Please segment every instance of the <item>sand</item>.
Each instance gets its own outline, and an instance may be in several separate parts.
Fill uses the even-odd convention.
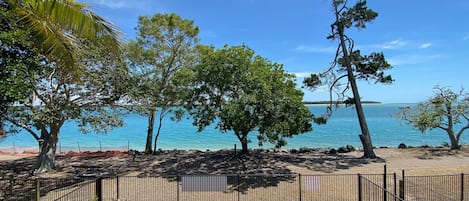
[[[176,150],[160,152],[156,155],[144,155],[140,153],[132,154],[117,154],[120,152],[110,152],[98,154],[68,154],[64,156],[58,156],[56,161],[57,171],[51,175],[58,173],[70,173],[74,166],[91,164],[101,166],[114,173],[126,175],[187,174],[253,174],[269,173],[276,174],[339,174],[374,173],[382,173],[386,163],[388,172],[400,173],[404,169],[409,175],[428,175],[458,173],[469,173],[469,147],[465,146],[461,150],[451,151],[446,148],[410,148],[406,149],[386,148],[374,149],[380,159],[361,159],[362,152],[360,150],[341,154],[325,154],[323,149],[313,149],[304,151],[252,150],[250,156],[235,157],[233,150],[207,151],[190,150],[188,151]],[[10,164],[19,161],[23,164],[33,165],[36,157],[29,154],[15,155],[1,154],[0,159],[0,164]]]
[[[234,185],[230,184],[226,192],[218,193],[214,192],[206,193],[181,193],[181,196],[189,196],[186,200],[205,200],[214,196],[221,196],[220,200],[227,200],[231,197],[241,196],[243,200],[286,200],[298,196],[298,174],[305,175],[321,175],[336,179],[331,180],[330,185],[322,182],[323,191],[309,194],[305,186],[300,187],[305,196],[325,197],[330,200],[349,200],[348,198],[356,196],[356,174],[383,174],[385,164],[389,173],[396,172],[400,179],[403,169],[407,176],[436,175],[455,175],[463,173],[469,174],[469,147],[465,146],[461,151],[450,151],[446,148],[418,148],[400,149],[386,148],[374,149],[380,159],[362,159],[360,150],[341,154],[325,154],[329,150],[319,149],[307,149],[290,151],[272,150],[251,150],[250,156],[235,156],[233,150],[209,151],[162,151],[155,155],[145,155],[137,153],[125,154],[114,152],[103,153],[71,154],[64,156],[58,156],[56,162],[57,170],[53,172],[39,175],[30,175],[36,157],[28,155],[0,155],[0,174],[1,178],[10,176],[16,179],[35,177],[50,178],[73,178],[77,170],[82,171],[77,166],[90,165],[97,166],[100,173],[120,176],[119,194],[121,199],[127,196],[127,200],[155,200],[155,196],[168,196],[157,200],[173,200],[177,189],[174,175],[270,175],[295,175],[291,177],[276,177],[272,179],[264,177],[249,176],[242,182],[248,184],[240,195],[232,189]],[[103,181],[109,183],[104,189],[111,200],[115,198],[115,177]],[[74,190],[70,187],[52,191],[42,197],[48,198]],[[92,193],[94,184],[89,184],[88,191]],[[237,176],[229,176],[229,182]],[[327,182],[325,177],[321,177],[323,182]],[[162,192],[155,193],[155,188]],[[77,191],[77,196],[84,194]],[[382,177],[377,176],[379,182]],[[191,196],[199,196],[200,198],[190,197]],[[442,184],[443,189],[447,184]]]

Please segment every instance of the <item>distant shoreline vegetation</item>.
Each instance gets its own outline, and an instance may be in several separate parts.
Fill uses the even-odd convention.
[[[304,101],[303,103],[306,105],[315,105],[332,104],[330,103],[335,104],[346,104],[345,101],[331,101],[333,102],[329,101]],[[362,101],[362,104],[382,104],[382,102],[376,101]]]

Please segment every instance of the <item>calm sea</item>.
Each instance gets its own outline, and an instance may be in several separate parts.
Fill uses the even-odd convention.
[[[401,143],[414,146],[427,145],[437,146],[449,141],[446,133],[441,130],[433,130],[427,133],[423,134],[397,119],[392,117],[398,110],[400,106],[408,105],[410,104],[378,104],[364,106],[365,111],[374,146],[381,146],[396,147]],[[145,145],[147,122],[146,118],[135,114],[131,114],[124,117],[125,123],[124,127],[117,128],[106,134],[81,134],[73,122],[69,122],[62,128],[59,143],[60,147],[75,150],[79,147],[83,150],[91,148],[116,148],[129,147],[130,149],[143,150]],[[298,135],[288,139],[286,149],[308,147],[339,147],[349,144],[359,148],[361,144],[358,136],[360,130],[354,108],[339,107],[334,113],[326,125],[314,125],[312,132]],[[192,125],[191,119],[185,119],[179,122],[174,122],[167,118],[163,124],[157,147],[163,149],[194,149],[205,150],[230,149],[236,144],[240,147],[239,142],[232,132],[222,133],[211,126],[200,132]],[[28,133],[22,132],[15,135],[9,136],[0,143],[0,147],[36,147],[37,143]],[[308,106],[315,115],[319,115],[325,112],[325,105]],[[250,137],[252,141],[249,146],[254,149],[258,147],[255,133],[251,133]],[[469,142],[469,136],[466,132],[461,139],[463,144]],[[270,148],[274,145],[265,144],[263,148]]]

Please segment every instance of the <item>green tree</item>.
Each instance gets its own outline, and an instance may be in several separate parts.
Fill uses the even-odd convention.
[[[356,110],[360,126],[362,132],[359,136],[364,149],[364,158],[375,158],[376,156],[374,152],[370,134],[363,109],[356,81],[357,80],[375,81],[375,83],[390,83],[394,81],[390,75],[385,75],[383,71],[392,68],[385,59],[383,53],[372,53],[369,55],[362,56],[359,50],[354,50],[354,40],[344,33],[349,28],[354,27],[361,29],[366,28],[366,23],[374,20],[378,14],[367,7],[366,1],[359,0],[353,7],[347,7],[347,0],[333,0],[333,9],[335,18],[335,22],[331,25],[331,33],[327,38],[331,40],[338,40],[338,46],[335,57],[331,66],[323,72],[318,74],[313,74],[303,81],[304,85],[311,89],[324,85],[329,85],[330,98],[331,106],[333,94],[335,93],[340,102],[344,102],[350,105],[354,105]],[[347,97],[347,91],[352,90],[352,97]],[[330,105],[328,108],[328,115],[330,116],[332,111]],[[340,82],[346,78],[346,83]]]
[[[16,13],[12,12],[8,5],[0,0],[0,67],[0,112],[5,113],[8,107],[13,105],[15,103],[21,103],[28,101],[33,89],[24,84],[24,80],[29,80],[41,66],[40,62],[42,58],[32,46],[32,43],[29,39],[30,33],[20,24],[18,22],[20,18]],[[0,139],[7,136],[6,130],[4,128],[4,120],[0,117]]]
[[[21,23],[24,24],[25,28],[30,31],[34,47],[38,48],[42,54],[47,56],[48,60],[57,64],[56,67],[64,68],[78,78],[80,64],[76,54],[78,49],[87,49],[84,45],[77,41],[85,38],[92,41],[96,40],[100,37],[109,36],[110,38],[108,45],[110,49],[118,49],[119,45],[119,32],[113,24],[88,9],[87,4],[76,2],[72,0],[1,0],[8,4],[10,9],[20,16]]]
[[[17,128],[22,129],[29,133],[39,143],[39,155],[36,167],[38,172],[45,172],[54,168],[55,154],[61,128],[66,121],[75,120],[81,131],[86,133],[92,130],[96,132],[106,132],[116,126],[121,126],[123,123],[119,116],[118,110],[113,110],[109,107],[121,97],[125,95],[121,89],[115,86],[125,74],[125,65],[121,64],[123,60],[117,55],[106,52],[107,48],[100,48],[96,47],[86,51],[81,51],[77,53],[81,62],[81,81],[78,85],[65,69],[55,68],[54,63],[41,62],[42,66],[34,75],[23,80],[23,84],[34,91],[27,102],[18,102],[17,106],[8,107],[6,111],[1,113],[1,118]],[[95,41],[91,44],[84,44],[91,46],[99,44],[103,46],[107,45],[107,39],[102,37],[102,41]],[[84,40],[85,43],[90,41]]]
[[[198,37],[199,29],[194,24],[192,20],[183,19],[174,14],[156,14],[152,16],[143,16],[139,17],[138,33],[136,41],[130,41],[127,50],[127,57],[131,66],[134,84],[134,88],[130,94],[133,105],[136,105],[136,111],[148,118],[147,141],[146,139],[145,153],[152,153],[152,142],[154,130],[155,118],[159,109],[158,125],[154,141],[154,150],[156,150],[156,145],[161,129],[163,120],[166,115],[172,113],[181,102],[178,91],[178,86],[172,81],[174,73],[183,68],[187,68],[193,65],[195,59],[193,51],[194,47],[198,42]]]
[[[257,131],[259,146],[268,141],[278,147],[286,145],[286,138],[312,130],[311,122],[313,117],[309,110],[302,102],[303,92],[295,88],[294,75],[285,72],[282,66],[259,56],[254,56],[254,51],[245,46],[235,46],[216,49],[211,46],[199,46],[198,51],[200,55],[199,62],[194,68],[181,71],[178,75],[180,79],[190,80],[188,89],[190,94],[187,100],[186,109],[194,120],[193,124],[197,126],[199,131],[216,121],[218,129],[223,132],[232,130],[242,145],[242,154],[248,154],[248,134]]]
[[[451,146],[451,150],[459,149],[459,145],[460,139],[465,130],[469,128],[469,93],[463,90],[456,92],[444,87],[436,86],[434,89],[434,96],[427,100],[418,104],[415,108],[407,107],[402,107],[397,115],[397,116],[423,133],[433,129],[441,129],[446,132],[450,140]],[[458,131],[454,130],[460,126]]]

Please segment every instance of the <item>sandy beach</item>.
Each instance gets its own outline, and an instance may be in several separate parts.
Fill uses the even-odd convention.
[[[14,178],[18,181],[30,181],[34,178],[50,178],[71,179],[75,177],[77,166],[96,166],[103,174],[113,176],[118,175],[122,178],[120,189],[124,194],[120,197],[127,196],[140,200],[155,200],[149,193],[155,191],[154,186],[174,186],[174,175],[268,175],[324,175],[342,177],[341,175],[350,175],[352,179],[338,183],[331,183],[328,191],[322,191],[321,194],[329,199],[347,200],[348,194],[337,194],[337,187],[342,185],[351,186],[356,184],[356,174],[382,174],[386,163],[388,173],[397,173],[397,177],[401,177],[401,171],[405,170],[406,176],[447,175],[469,173],[469,147],[465,146],[462,150],[450,151],[446,148],[410,148],[406,149],[386,148],[375,149],[378,159],[361,159],[362,151],[354,151],[347,153],[332,153],[327,149],[312,149],[286,150],[260,149],[252,150],[249,156],[236,156],[233,150],[207,151],[190,150],[186,151],[181,150],[163,151],[159,152],[155,155],[146,155],[134,152],[129,153],[113,152],[70,153],[66,155],[57,156],[56,165],[56,171],[38,175],[33,175],[31,171],[37,157],[26,154],[22,155],[0,155],[0,175],[4,178]],[[243,194],[243,200],[260,200],[257,195],[275,195],[276,199],[282,200],[282,196],[298,195],[297,186],[291,184],[298,183],[298,176],[293,176],[292,178],[276,177],[274,184],[261,187],[247,187]],[[109,200],[115,195],[115,179],[110,178],[105,181],[109,187]],[[191,200],[205,200],[215,194],[195,193],[186,196],[203,196],[199,199],[189,199]],[[70,190],[60,188],[60,189],[44,195],[48,200],[48,196],[57,196],[57,194],[69,192]],[[168,196],[174,196],[175,191],[172,187],[157,194]],[[235,196],[236,192],[229,188],[228,191],[218,196]],[[271,192],[278,192],[280,188],[286,193],[276,195]],[[171,200],[174,198],[164,197],[156,200]],[[350,189],[350,194],[356,193],[355,187]],[[339,197],[331,198],[331,193]],[[91,183],[89,189],[95,189]],[[140,186],[136,189],[132,190],[135,186]]]
[[[135,175],[142,174],[146,175],[165,174],[258,174],[331,174],[382,173],[385,163],[389,172],[400,173],[403,168],[408,173],[414,175],[429,175],[455,173],[469,173],[469,146],[465,146],[461,150],[451,151],[446,148],[439,148],[425,147],[401,149],[391,148],[384,148],[374,149],[380,159],[361,159],[362,152],[360,150],[347,153],[327,154],[327,149],[272,150],[274,149],[259,149],[251,150],[250,156],[235,156],[233,150],[208,151],[190,150],[186,151],[180,150],[161,151],[154,155],[146,155],[139,153],[104,152],[100,153],[72,153],[57,156],[56,164],[58,169],[53,173],[46,174],[52,176],[56,174],[64,175],[71,174],[72,166],[91,164],[102,167],[114,173],[122,175],[130,174]],[[8,167],[18,167],[13,164],[21,164],[25,166],[20,169],[29,172],[37,157],[32,154],[0,154],[0,162],[3,174],[8,171]]]

